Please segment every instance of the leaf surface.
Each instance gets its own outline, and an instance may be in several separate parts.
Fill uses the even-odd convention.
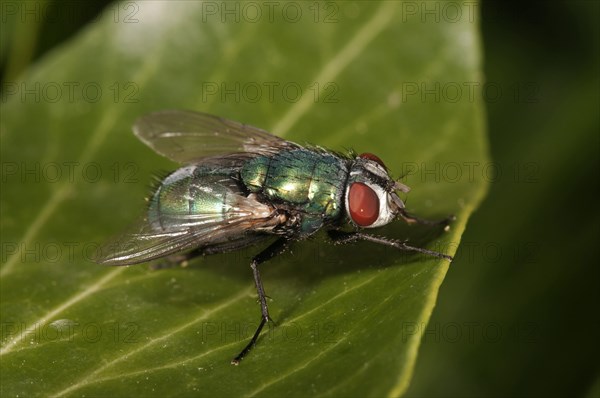
[[[260,18],[239,4],[239,22],[220,8],[226,3],[174,2],[117,3],[96,22],[28,70],[2,104],[2,267],[0,271],[2,332],[2,392],[8,395],[46,396],[209,395],[213,396],[400,395],[409,383],[422,332],[433,309],[439,287],[449,267],[449,262],[401,253],[366,243],[333,248],[321,237],[295,245],[293,251],[263,265],[261,270],[275,326],[264,332],[255,350],[236,368],[228,362],[247,342],[261,318],[248,261],[260,247],[194,261],[188,267],[154,271],[145,266],[110,268],[94,264],[88,259],[95,246],[122,229],[143,212],[153,173],[178,167],[137,141],[129,129],[137,117],[153,110],[179,108],[208,112],[264,128],[293,141],[375,153],[413,189],[406,197],[409,211],[431,219],[453,214],[458,218],[448,233],[396,223],[376,232],[453,255],[469,217],[485,194],[486,141],[482,106],[475,90],[481,79],[477,22],[465,7],[460,21],[423,20],[407,11],[403,2],[299,3],[262,10]]]

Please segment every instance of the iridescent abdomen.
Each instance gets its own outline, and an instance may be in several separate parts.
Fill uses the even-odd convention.
[[[251,192],[259,193],[274,203],[281,203],[292,206],[305,215],[302,228],[306,232],[310,232],[314,229],[318,229],[323,223],[339,217],[341,213],[344,187],[348,174],[348,168],[346,160],[333,154],[321,151],[304,149],[296,149],[289,151],[285,151],[271,157],[260,156],[250,160],[243,165],[240,174],[242,181]]]
[[[198,223],[202,217],[211,222],[217,222],[227,219],[229,213],[234,207],[236,203],[236,196],[240,191],[238,184],[232,176],[235,171],[226,168],[220,169],[212,167],[191,165],[178,169],[163,180],[151,198],[148,213],[148,219],[155,230],[179,230],[186,227],[191,223]]]

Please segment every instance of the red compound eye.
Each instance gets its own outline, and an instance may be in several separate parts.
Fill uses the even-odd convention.
[[[368,159],[376,162],[380,165],[385,169],[387,170],[387,168],[381,159],[377,156],[371,153],[363,153],[358,156],[361,158]]]
[[[379,199],[377,193],[364,183],[356,182],[350,186],[348,198],[349,213],[352,219],[357,225],[365,227],[373,224],[378,219],[379,213]]]

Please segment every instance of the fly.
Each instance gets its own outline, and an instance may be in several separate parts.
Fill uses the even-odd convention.
[[[391,178],[384,163],[374,154],[341,154],[318,147],[304,146],[282,139],[263,130],[208,114],[176,110],[168,110],[148,114],[137,120],[133,128],[134,134],[156,152],[183,165],[165,178],[149,198],[149,204],[144,217],[125,232],[100,248],[97,255],[97,262],[112,265],[129,265],[167,257],[172,261],[183,262],[200,255],[230,252],[270,239],[275,240],[252,259],[250,264],[261,308],[261,321],[250,341],[231,362],[237,365],[254,346],[265,324],[271,320],[258,265],[286,251],[293,242],[306,239],[322,228],[326,229],[334,244],[366,241],[448,260],[453,257],[438,252],[409,245],[405,242],[368,234],[362,230],[382,226],[399,217],[409,223],[448,226],[451,217],[438,222],[427,221],[409,214],[397,192],[409,192],[408,186]]]

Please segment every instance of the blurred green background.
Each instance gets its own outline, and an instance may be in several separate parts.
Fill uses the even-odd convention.
[[[423,328],[423,341],[408,396],[600,396],[599,335],[600,317],[596,309],[600,296],[600,273],[598,269],[599,213],[596,209],[599,179],[600,121],[599,32],[600,6],[596,1],[580,2],[555,1],[531,2],[486,1],[480,8],[487,99],[488,129],[492,157],[501,173],[494,179],[486,200],[470,221],[457,256],[441,288],[437,306],[427,328]],[[58,12],[66,21],[47,25],[41,20],[16,32],[3,22],[0,71],[3,81],[12,80],[27,66],[73,35],[96,16],[108,2],[53,2],[49,7],[69,7],[73,14]],[[8,45],[16,36],[21,46]]]

